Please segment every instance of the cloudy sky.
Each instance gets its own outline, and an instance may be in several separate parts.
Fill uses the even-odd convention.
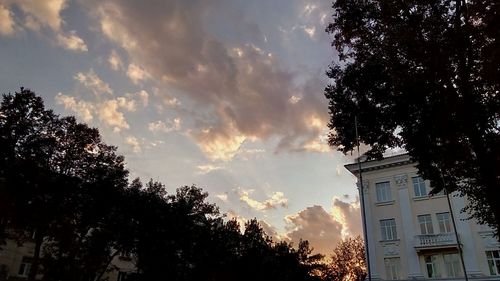
[[[330,1],[324,0],[150,0],[146,1],[94,0],[0,0],[0,93],[13,92],[24,86],[43,96],[48,107],[63,115],[75,115],[81,121],[99,128],[107,143],[118,146],[120,154],[125,155],[132,177],[161,180],[172,193],[178,186],[196,184],[210,193],[209,200],[219,206],[223,212],[242,221],[256,217],[268,233],[278,239],[308,239],[317,250],[325,253],[331,250],[341,237],[360,233],[359,209],[356,196],[355,179],[343,167],[351,158],[329,149],[326,143],[327,103],[322,91],[328,82],[324,72],[335,56],[324,29],[331,17]]]

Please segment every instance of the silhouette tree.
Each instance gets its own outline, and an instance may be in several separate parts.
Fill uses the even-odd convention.
[[[348,238],[339,242],[331,255],[331,262],[328,269],[327,280],[336,281],[351,281],[364,280],[367,274],[365,262],[365,253],[363,239],[359,236],[352,238]]]
[[[320,280],[324,269],[321,255],[314,255],[307,241],[301,241],[296,249],[288,242],[274,242],[265,234],[256,219],[246,222],[243,233],[235,220],[225,221],[217,206],[206,201],[208,194],[196,186],[183,186],[170,195],[163,183],[151,180],[143,185],[140,179],[134,179],[129,185],[123,157],[116,154],[116,148],[102,143],[98,130],[76,122],[75,117],[60,117],[44,107],[42,99],[23,87],[20,92],[3,96],[0,113],[0,239],[7,235],[21,244],[32,240],[36,246],[28,280],[34,280],[40,271],[45,281],[60,280],[93,281],[105,280],[105,273],[113,269],[112,261],[118,256],[127,255],[137,268],[135,274],[126,277],[128,281],[171,280],[264,280],[309,281]]]
[[[498,230],[500,225],[500,205],[495,202],[500,184],[500,150],[500,55],[499,6],[490,1],[462,0],[434,1],[394,1],[376,0],[364,1],[338,0],[333,3],[334,21],[325,29],[335,37],[332,43],[338,53],[338,61],[333,64],[327,73],[332,82],[325,90],[331,116],[329,143],[345,153],[352,150],[356,144],[354,117],[358,117],[360,140],[372,148],[366,154],[372,158],[380,158],[387,148],[404,147],[413,159],[417,161],[419,173],[425,178],[431,180],[433,187],[432,194],[446,188],[448,192],[457,190],[469,198],[468,211],[482,223],[487,223]]]
[[[98,131],[76,122],[73,117],[60,118],[51,111],[45,109],[42,99],[29,90],[22,88],[19,93],[4,95],[0,108],[0,176],[5,181],[0,190],[6,212],[1,212],[2,220],[8,223],[9,230],[20,244],[33,236],[35,247],[31,269],[28,279],[33,281],[38,272],[42,242],[47,246],[43,256],[52,261],[61,261],[62,257],[73,257],[73,263],[65,263],[64,268],[77,268],[82,267],[81,247],[85,246],[93,237],[92,232],[98,229],[102,218],[108,210],[108,201],[116,192],[126,184],[127,172],[124,167],[123,157],[115,155],[116,148],[103,144]]]

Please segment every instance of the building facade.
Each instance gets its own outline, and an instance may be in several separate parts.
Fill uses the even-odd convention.
[[[422,179],[417,173],[416,164],[411,161],[408,153],[385,158],[379,161],[367,161],[361,163],[364,199],[364,211],[367,224],[366,229],[372,280],[457,279],[465,280],[461,257],[469,280],[500,280],[500,245],[493,235],[492,229],[486,226],[477,224],[473,219],[468,220],[467,215],[461,212],[466,202],[464,197],[440,194],[429,197],[428,193],[431,189],[430,183]],[[359,186],[359,167],[357,163],[344,166],[357,177]],[[460,256],[460,247],[464,253]]]
[[[5,244],[0,246],[0,281],[21,281],[27,279],[31,269],[31,263],[34,252],[34,242],[28,241],[20,245],[11,239],[6,239]],[[133,274],[136,270],[136,268],[132,258],[120,255],[117,255],[112,261],[106,272],[101,280],[116,281],[126,281],[126,276]],[[42,279],[43,275],[39,274],[36,279]]]

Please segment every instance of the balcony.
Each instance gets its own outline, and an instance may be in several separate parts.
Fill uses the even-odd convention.
[[[415,248],[417,252],[425,250],[439,249],[448,248],[453,248],[457,249],[458,245],[456,239],[455,233],[446,233],[442,234],[435,234],[415,235]]]

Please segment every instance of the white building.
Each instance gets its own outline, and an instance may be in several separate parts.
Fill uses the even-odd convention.
[[[26,242],[21,245],[11,239],[6,239],[6,244],[0,246],[0,281],[19,281],[27,279],[31,269],[31,263],[34,252],[34,244],[31,240]],[[132,258],[121,255],[116,255],[112,261],[106,272],[101,280],[116,281],[122,281],[126,280],[126,276],[133,274],[136,270],[135,264]],[[35,278],[40,281],[43,277],[41,273]]]
[[[493,235],[493,231],[488,227],[478,224],[473,220],[467,220],[467,214],[459,212],[465,205],[464,197],[450,195],[451,211],[445,194],[428,197],[431,188],[428,181],[424,181],[418,176],[416,167],[407,154],[384,158],[380,161],[367,161],[361,163],[365,202],[363,207],[365,211],[368,246],[372,279],[377,280],[454,279],[464,279],[464,275],[457,241],[452,221],[452,214],[455,219],[456,227],[463,254],[463,258],[467,274],[470,280],[500,280],[500,245]],[[357,162],[344,166],[359,179],[359,168]]]

